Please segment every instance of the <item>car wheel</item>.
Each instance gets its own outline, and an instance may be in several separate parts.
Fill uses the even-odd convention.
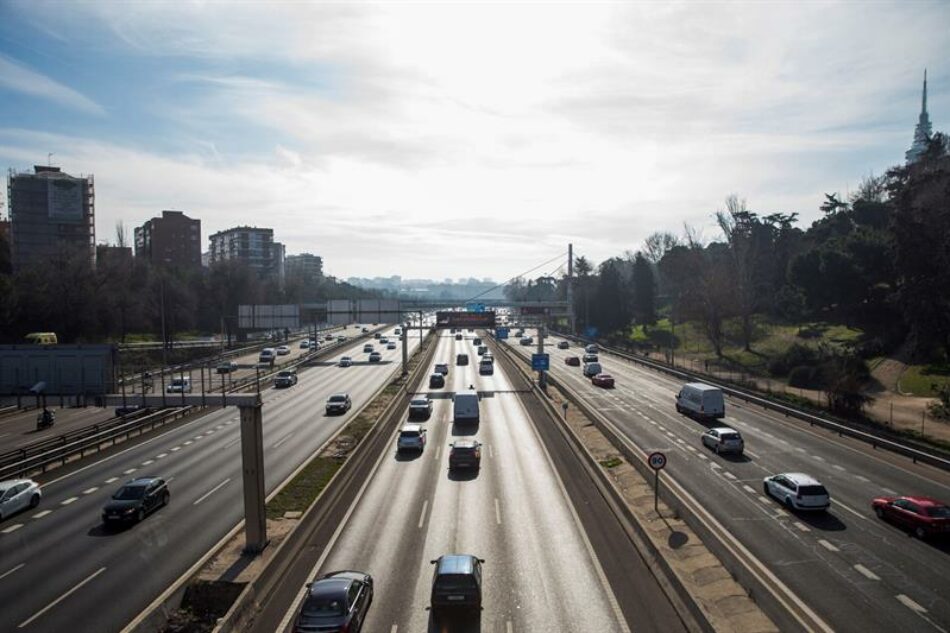
[[[145,513],[144,509],[140,508],[137,513],[136,518],[136,522],[141,522],[143,521],[145,517]]]
[[[790,511],[794,511],[795,509],[792,501],[790,497],[786,497],[784,503],[785,507]]]
[[[914,534],[918,539],[923,540],[927,537],[927,531],[922,527],[919,526],[914,529]]]
[[[162,506],[167,506],[170,500],[170,493],[166,491],[163,495],[162,500]]]
[[[676,408],[676,412],[682,414],[683,411],[681,407],[678,404],[674,407]]]
[[[714,448],[716,454],[719,455],[720,453],[720,445],[718,444],[716,444]]]
[[[35,494],[31,497],[30,504],[30,508],[36,508],[38,505],[40,501],[40,496],[39,494]]]
[[[875,507],[875,512],[878,518],[883,519],[885,518],[885,514],[883,508],[881,507]]]
[[[763,490],[766,496],[770,498],[771,495],[769,487],[767,483],[763,483]]]

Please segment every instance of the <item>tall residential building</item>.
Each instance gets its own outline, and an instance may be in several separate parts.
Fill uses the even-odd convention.
[[[94,187],[93,176],[73,177],[61,171],[58,167],[34,166],[34,173],[9,171],[8,180],[8,199],[11,228],[11,257],[14,270],[49,261],[61,255],[84,254],[94,265],[95,259]]]
[[[323,263],[321,257],[308,253],[286,256],[285,261],[285,273],[287,278],[298,277],[303,279],[308,282],[319,280],[323,275]]]
[[[924,75],[922,98],[922,109],[915,129],[913,142],[910,148],[905,153],[906,164],[910,164],[916,162],[926,149],[931,138],[932,128],[927,109],[927,76],[925,68]]]
[[[259,274],[261,278],[277,280],[282,282],[284,269],[284,245],[273,241],[273,229],[252,227],[237,227],[216,233],[210,236],[210,261],[212,265],[220,261],[237,260],[242,262]]]
[[[135,229],[135,256],[149,260],[152,265],[181,269],[199,269],[202,264],[201,241],[201,220],[190,218],[180,211],[163,210],[161,217],[154,217]]]

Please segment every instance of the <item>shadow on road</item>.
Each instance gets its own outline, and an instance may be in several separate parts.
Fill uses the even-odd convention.
[[[423,455],[424,451],[397,451],[399,450],[395,451],[394,450],[395,460],[399,462],[408,462],[417,460]]]
[[[448,479],[451,481],[471,481],[476,479],[479,475],[481,469],[467,469],[463,470],[448,470]]]
[[[451,433],[452,436],[472,436],[476,435],[479,429],[479,423],[453,423]]]
[[[480,633],[481,629],[481,612],[438,613],[430,611],[429,620],[428,633]]]
[[[842,531],[847,529],[847,525],[841,521],[838,517],[829,512],[800,512],[790,511],[790,514],[796,517],[804,523],[816,529],[826,531]]]

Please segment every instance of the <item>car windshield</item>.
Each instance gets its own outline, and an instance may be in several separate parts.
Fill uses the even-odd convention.
[[[805,485],[799,487],[799,491],[801,495],[806,496],[815,496],[828,495],[827,490],[823,486],[819,485]]]
[[[934,506],[926,508],[926,512],[928,516],[933,518],[950,519],[950,506]]]
[[[330,403],[331,402],[337,403],[340,402],[345,402],[346,398],[344,395],[334,395],[329,398]]]
[[[312,618],[337,617],[344,615],[344,606],[342,600],[317,597],[311,597],[303,604],[302,613],[304,616]]]
[[[135,485],[133,486],[124,486],[117,491],[113,496],[114,499],[119,500],[133,500],[140,499],[145,496],[146,487],[143,485]]]
[[[186,379],[176,378],[172,380],[171,385],[174,386],[180,386],[186,383]]]
[[[288,377],[292,376],[292,373],[288,371],[283,371],[279,372],[278,377]]]

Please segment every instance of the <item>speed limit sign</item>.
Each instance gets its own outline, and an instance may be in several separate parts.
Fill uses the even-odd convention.
[[[664,468],[667,462],[667,459],[664,453],[658,452],[652,452],[648,458],[648,462],[651,468],[658,471]]]

